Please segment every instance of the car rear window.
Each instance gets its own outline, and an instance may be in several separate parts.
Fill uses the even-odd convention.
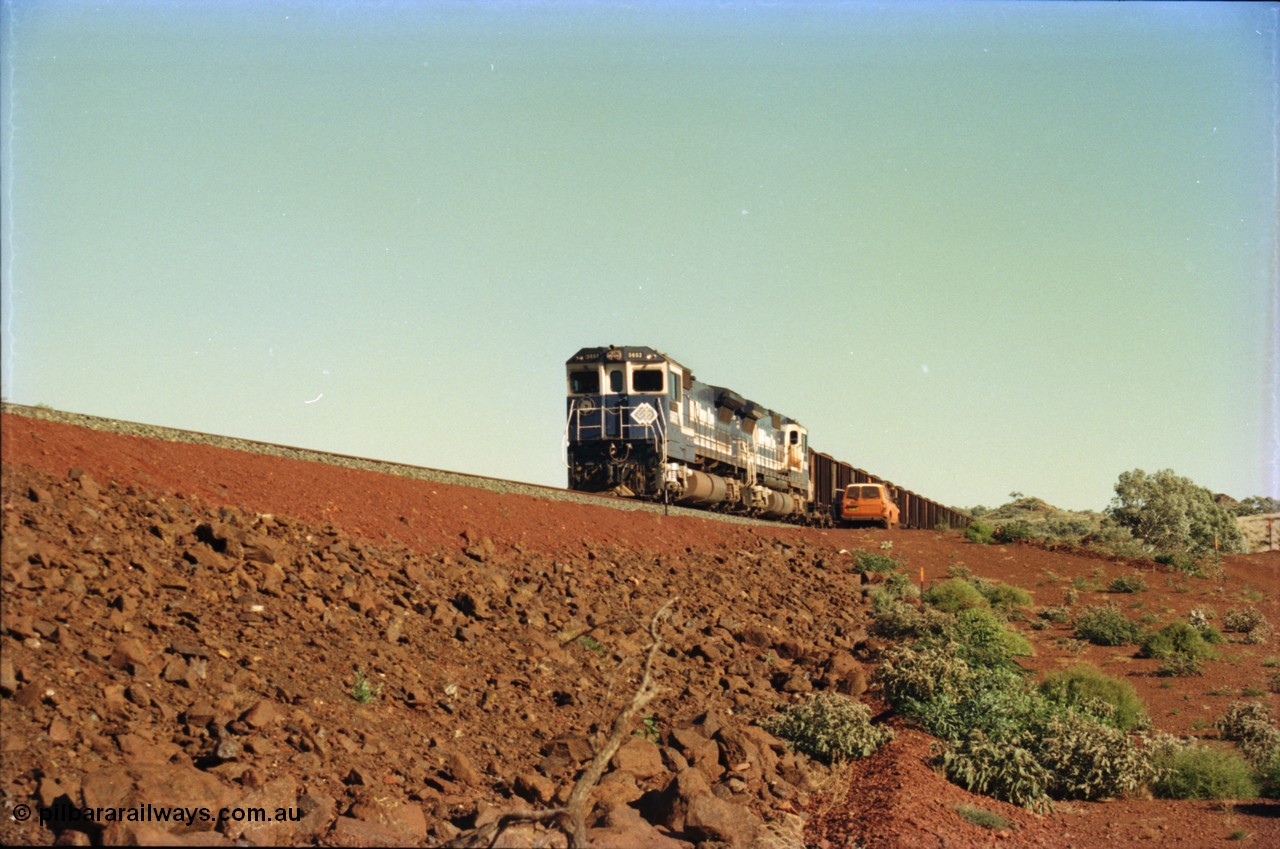
[[[852,498],[879,498],[881,494],[880,488],[873,486],[859,486],[855,485],[849,487],[847,491],[847,497]]]

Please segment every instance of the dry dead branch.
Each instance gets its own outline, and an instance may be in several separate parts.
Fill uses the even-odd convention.
[[[482,827],[461,833],[447,845],[460,849],[493,848],[506,828],[523,823],[550,823],[567,835],[570,849],[587,849],[586,817],[589,794],[601,779],[607,766],[624,742],[637,715],[662,689],[653,681],[653,669],[661,644],[659,626],[668,616],[678,597],[667,601],[654,614],[649,625],[651,641],[647,648],[641,681],[631,700],[615,717],[608,737],[581,776],[576,780],[564,807],[537,811],[515,811],[504,814]]]

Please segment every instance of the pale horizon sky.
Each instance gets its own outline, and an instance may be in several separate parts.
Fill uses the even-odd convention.
[[[805,423],[814,447],[950,506],[1001,505],[1016,490],[1070,509],[1104,509],[1123,470],[1167,468],[1233,498],[1280,494],[1280,392],[1277,388],[1277,124],[1280,6],[1274,3],[469,2],[7,2],[3,2],[0,381],[10,401],[562,487],[565,360],[584,345],[651,345],[719,384]]]

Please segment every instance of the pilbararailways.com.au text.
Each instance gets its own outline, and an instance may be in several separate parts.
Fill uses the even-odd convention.
[[[206,807],[156,806],[149,803],[132,806],[102,807],[85,807],[56,803],[51,806],[38,806],[37,811],[41,824],[62,823],[137,823],[160,824],[172,823],[190,826],[196,823],[248,822],[253,823],[298,822],[303,818],[302,809],[294,807],[267,808],[257,807],[224,807],[216,810]]]

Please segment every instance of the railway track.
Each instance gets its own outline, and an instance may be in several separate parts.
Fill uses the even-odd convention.
[[[57,410],[44,406],[23,405],[7,402],[0,403],[0,413],[18,415],[124,435],[174,442],[209,445],[218,448],[340,466],[446,484],[486,489],[502,494],[517,494],[552,500],[567,501],[627,511],[643,511],[762,526],[791,527],[776,522],[596,494],[518,481],[483,476],[286,445]]]

